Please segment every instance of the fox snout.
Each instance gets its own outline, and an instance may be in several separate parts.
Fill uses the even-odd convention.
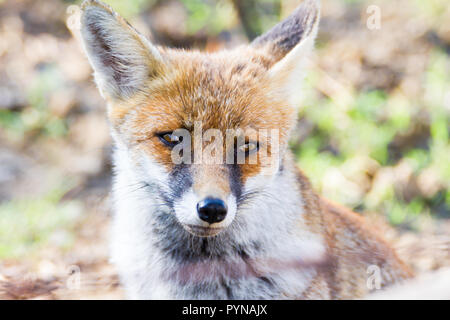
[[[174,212],[177,219],[187,231],[197,236],[212,236],[217,234],[226,228],[233,222],[236,212],[238,195],[235,188],[229,187],[233,182],[233,176],[230,169],[225,165],[192,165],[189,169],[189,175],[192,183],[174,203]]]
[[[231,194],[224,199],[211,196],[203,198],[198,197],[194,191],[190,190],[183,195],[174,205],[174,212],[177,219],[187,231],[196,236],[206,237],[216,235],[228,227],[233,222],[236,212],[236,198]]]
[[[223,221],[226,217],[227,211],[227,207],[226,203],[222,200],[217,198],[212,198],[208,197],[197,204],[197,212],[200,219],[207,222],[211,224],[216,223]]]

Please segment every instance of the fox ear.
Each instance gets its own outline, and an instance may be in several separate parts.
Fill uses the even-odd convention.
[[[163,61],[162,57],[158,50],[107,5],[97,0],[87,0],[82,4],[81,27],[81,33],[83,44],[89,60],[94,70],[95,80],[104,98],[120,99],[127,98],[140,89],[146,80],[153,76],[157,75],[161,68]]]
[[[299,88],[302,80],[305,73],[304,68],[308,57],[314,46],[314,41],[317,33],[320,16],[320,4],[319,0],[305,0],[289,17],[275,26],[265,34],[255,39],[251,45],[255,48],[265,50],[269,52],[275,62],[270,66],[269,73],[269,78],[271,82],[271,87],[278,89],[278,92],[289,99],[292,104],[297,105],[299,101]]]

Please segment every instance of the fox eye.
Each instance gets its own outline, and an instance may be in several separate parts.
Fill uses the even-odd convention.
[[[182,142],[183,138],[180,136],[175,135],[171,132],[164,132],[166,133],[161,133],[157,135],[160,140],[165,144],[170,147],[173,147],[178,144]]]
[[[240,151],[245,153],[246,157],[247,156],[254,153],[254,152],[258,151],[259,147],[259,146],[258,142],[249,142],[240,146],[239,149]]]

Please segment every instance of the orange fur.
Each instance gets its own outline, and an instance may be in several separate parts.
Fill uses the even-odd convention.
[[[140,145],[157,157],[160,163],[171,169],[172,165],[170,150],[161,145],[155,135],[157,132],[170,131],[180,128],[192,130],[196,121],[201,121],[203,130],[214,128],[220,130],[225,138],[227,129],[241,129],[244,133],[259,129],[280,129],[282,143],[286,145],[289,131],[295,121],[295,110],[285,102],[273,99],[270,94],[270,84],[264,85],[266,78],[261,60],[267,64],[268,60],[261,51],[239,48],[231,52],[206,55],[200,53],[166,49],[165,53],[172,67],[163,77],[148,82],[147,86],[132,98],[125,101],[113,102],[109,116],[113,124],[136,145]],[[243,164],[242,169],[243,182],[261,171],[261,159],[258,159],[258,165]],[[271,148],[267,146],[268,152],[267,156],[271,155]],[[249,62],[248,56],[254,57]],[[224,138],[224,151],[226,146]]]

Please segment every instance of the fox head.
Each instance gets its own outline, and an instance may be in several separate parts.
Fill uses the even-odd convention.
[[[83,3],[81,21],[83,45],[94,71],[96,83],[108,106],[108,116],[117,153],[118,170],[129,170],[129,179],[151,187],[148,196],[157,197],[161,202],[185,229],[196,236],[213,236],[230,226],[248,196],[258,190],[263,190],[276,176],[282,166],[290,132],[295,123],[299,98],[300,85],[304,72],[304,63],[313,46],[319,19],[319,7],[316,1],[306,0],[286,19],[248,45],[229,50],[209,54],[161,47],[152,44],[109,7],[99,1],[91,0]],[[276,165],[267,170],[268,157],[277,157]],[[183,162],[174,161],[174,150],[183,156]],[[237,164],[237,151],[243,154],[244,161]],[[211,155],[220,161],[207,162]],[[232,139],[228,139],[228,132],[234,132]],[[199,154],[203,161],[194,161]],[[228,162],[230,153],[233,160]]]

